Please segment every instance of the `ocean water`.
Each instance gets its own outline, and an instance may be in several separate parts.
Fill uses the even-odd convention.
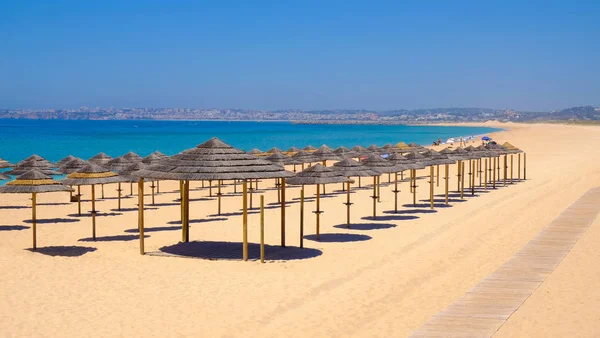
[[[70,154],[87,159],[102,151],[114,157],[133,151],[144,157],[156,149],[170,156],[192,147],[214,136],[233,146],[248,151],[255,147],[265,151],[275,146],[285,150],[292,146],[302,148],[308,145],[319,147],[322,143],[334,148],[341,146],[352,147],[358,144],[366,147],[372,144],[383,145],[387,143],[395,144],[401,141],[429,145],[440,137],[443,141],[451,137],[481,135],[499,130],[494,128],[453,126],[353,125],[303,125],[286,122],[200,121],[86,121],[40,120],[0,120],[0,157],[15,163],[33,154],[37,154],[51,161],[57,161]]]

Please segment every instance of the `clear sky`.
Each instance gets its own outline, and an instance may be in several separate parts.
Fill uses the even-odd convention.
[[[349,109],[358,108],[384,110],[401,108],[468,107],[509,108],[537,111],[600,103],[600,1],[352,1],[151,1],[116,1],[0,0],[0,108],[70,108],[82,106],[283,109]]]

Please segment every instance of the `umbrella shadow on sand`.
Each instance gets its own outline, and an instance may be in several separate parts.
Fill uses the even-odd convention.
[[[73,246],[51,246],[47,247],[40,247],[35,250],[31,249],[24,249],[32,252],[50,256],[73,257],[78,257],[88,253],[96,251],[97,249],[93,247]]]
[[[222,217],[220,218],[213,218],[199,219],[195,219],[189,220],[190,225],[191,224],[196,223],[201,223],[216,222],[225,221],[229,218]],[[175,220],[167,222],[167,224],[181,224],[181,220]]]
[[[54,218],[50,219],[36,219],[36,223],[41,224],[60,223],[71,223],[80,222],[80,220],[79,219],[69,218]],[[33,220],[28,219],[23,221],[25,223],[31,224]]]
[[[365,230],[363,231],[373,230],[388,229],[396,227],[397,225],[389,223],[351,223],[348,228],[348,224],[343,224],[335,225],[334,228],[342,229],[357,230]]]
[[[0,231],[19,231],[28,229],[31,227],[26,226],[16,225],[0,225]]]
[[[242,260],[242,250],[243,244],[239,242],[207,241],[193,241],[188,243],[182,242],[168,246],[161,247],[158,252],[148,252],[149,255],[169,256],[218,260]],[[322,251],[310,248],[288,247],[265,245],[265,260],[281,260],[281,261],[313,258],[322,255]],[[260,245],[255,243],[248,243],[249,260],[256,260],[260,259]]]
[[[404,210],[399,210],[396,212],[392,210],[388,210],[382,212],[385,214],[392,215],[401,215],[424,214],[437,213],[438,211],[434,209],[402,209]]]
[[[90,238],[83,238],[78,240],[78,241],[83,242],[103,242],[124,241],[129,241],[138,240],[140,236],[134,235],[115,235],[113,236],[108,236],[96,237],[96,239]],[[145,235],[144,238],[147,238],[151,236]]]
[[[308,235],[304,236],[305,239],[313,241],[321,242],[325,242],[325,243],[329,242],[333,243],[334,242],[340,243],[347,242],[355,242],[364,241],[372,239],[372,237],[367,235],[358,234],[340,233],[327,233],[323,234],[320,234],[319,239],[317,239],[316,234]]]
[[[418,219],[420,217],[413,215],[380,215],[375,218],[371,216],[367,216],[360,218],[364,220],[377,221],[402,221]]]
[[[175,231],[180,230],[182,229],[181,225],[177,226],[169,226],[149,227],[144,227],[144,232],[150,232],[169,231]],[[124,230],[124,232],[129,233],[139,233],[139,229],[137,228],[131,228],[133,229],[128,229]]]

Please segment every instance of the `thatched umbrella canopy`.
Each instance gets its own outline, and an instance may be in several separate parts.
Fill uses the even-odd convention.
[[[167,155],[157,150],[158,151],[153,152],[152,154],[160,158],[164,158],[168,157]]]
[[[58,168],[58,171],[62,172],[63,174],[67,174],[75,172],[82,168],[84,166],[90,163],[80,158],[76,158],[66,163],[62,166]]]
[[[260,150],[256,148],[253,149],[249,151],[248,150],[248,154],[259,156],[263,154],[263,151]]]
[[[55,163],[55,167],[58,168],[62,167],[63,166],[67,163],[75,159],[76,159],[76,157],[72,155],[68,155],[68,156],[62,159]]]
[[[348,178],[343,175],[339,170],[335,170],[321,165],[322,164],[317,164],[299,173],[294,177],[288,179],[288,183],[294,185],[316,185],[316,211],[313,212],[316,214],[316,238],[319,239],[320,231],[320,214],[324,212],[320,208],[320,185],[334,183],[343,183],[348,181]],[[303,227],[301,223],[301,235]],[[300,202],[303,204],[303,197]],[[303,208],[303,205],[300,207]]]
[[[0,173],[0,180],[9,180],[10,178],[10,176]]]
[[[101,166],[104,165],[111,160],[112,160],[112,157],[108,155],[103,152],[101,152],[99,153],[88,160],[89,164],[90,163],[96,164]]]
[[[141,162],[145,164],[154,164],[161,160],[162,159],[158,156],[154,154],[151,154],[143,158]]]
[[[29,159],[20,162],[11,170],[4,172],[4,174],[18,176],[27,173],[28,171],[35,170],[40,172],[46,175],[60,175],[63,174],[53,169],[53,164],[47,161],[43,160],[43,161],[33,159]]]
[[[140,177],[139,186],[143,191],[143,178],[185,181],[184,188],[182,220],[183,236],[184,241],[189,241],[189,180],[234,180],[239,179],[244,180],[243,185],[243,249],[244,261],[248,258],[247,233],[247,218],[246,179],[257,179],[282,178],[282,246],[285,246],[285,178],[293,176],[292,172],[288,172],[280,166],[246,153],[227,144],[216,138],[212,138],[196,147],[165,159],[157,164],[152,165],[133,174],[133,176]],[[141,215],[140,225],[142,223],[143,215]],[[220,194],[217,199],[220,203]],[[140,205],[144,201],[140,199]]]
[[[284,152],[280,149],[276,147],[274,147],[270,149],[265,152],[269,154],[277,153],[281,153]]]
[[[313,152],[317,150],[318,149],[312,146],[313,145],[309,145],[303,148],[303,150],[307,152]]]
[[[9,168],[16,166],[14,164],[10,162],[0,158],[0,169]]]
[[[333,149],[325,144],[322,145],[318,148],[321,149],[325,149],[331,151],[333,151]]]
[[[0,186],[0,193],[32,193],[32,219],[33,241],[33,250],[36,250],[37,246],[36,241],[36,198],[38,193],[56,192],[67,191],[72,191],[72,189],[62,184],[58,181],[53,180],[50,176],[35,170],[32,170],[19,176],[14,180],[5,184],[4,186]]]
[[[408,144],[409,149],[412,151],[423,151],[428,149],[420,145],[413,142],[412,142]]]
[[[360,155],[354,151],[342,146],[333,151],[333,153],[339,156],[339,158],[343,159],[346,158],[358,158]]]
[[[377,153],[381,152],[381,148],[374,144],[373,144],[368,147],[367,146],[367,150],[371,152],[372,153]]]
[[[130,167],[142,162],[136,162],[133,164],[122,156],[113,159],[103,166],[112,172],[117,173],[122,178],[122,182],[130,182],[130,196],[133,195],[133,182],[137,182],[137,179],[133,180],[120,174],[129,167]],[[120,197],[122,190],[121,186],[121,182],[118,182],[118,186],[117,191]],[[121,207],[120,201],[118,204],[118,208],[120,211]]]
[[[312,153],[313,156],[322,161],[324,166],[326,166],[326,161],[329,160],[336,160],[336,161],[340,160],[340,156],[339,155],[332,152],[331,148],[330,148],[325,145],[324,145]]]
[[[131,151],[121,156],[125,159],[131,162],[132,163],[138,162],[142,160],[142,157],[139,155]]]
[[[41,167],[54,168],[54,164],[38,155],[34,154],[25,159],[18,163],[17,164],[16,166],[20,166],[21,164],[35,162],[39,165],[36,167]]]
[[[91,185],[91,190],[92,208],[91,212],[92,216],[92,236],[95,241],[96,238],[96,226],[95,191],[95,185],[100,184],[100,185],[114,183],[118,183],[123,181],[123,178],[105,168],[95,164],[89,163],[77,171],[66,176],[68,177],[60,182],[66,185],[74,186]],[[120,190],[118,196],[119,206],[120,208]],[[80,211],[80,201],[78,201],[79,213]]]
[[[350,158],[345,158],[341,161],[337,162],[333,164],[333,168],[338,171],[344,176],[350,179],[350,177],[363,177],[378,176],[378,173],[366,167],[360,163]],[[346,189],[347,199],[345,204],[347,207],[347,227],[350,227],[350,207],[352,204],[350,201],[350,181],[347,181],[347,185]]]
[[[317,162],[320,160],[314,156],[313,155],[313,154],[303,150],[300,150],[290,157],[290,163],[294,165],[294,173],[295,171],[295,166],[297,164],[301,164],[302,166],[302,170],[304,170],[304,164],[306,163],[310,163]]]
[[[520,180],[521,152],[525,156],[524,152],[510,143],[509,142],[505,142],[502,146],[509,151],[510,155],[510,179],[512,184],[513,182],[513,155],[517,153],[518,159],[518,179]]]
[[[371,151],[364,147],[360,145],[357,145],[350,149],[360,156],[368,155],[372,153]]]
[[[376,154],[370,154],[366,159],[362,161],[362,164],[368,168],[379,174],[379,175],[373,177],[373,196],[370,197],[373,198],[373,218],[375,219],[377,215],[376,212],[376,205],[379,200],[380,202],[380,175],[386,173],[396,173],[407,169],[388,160],[384,159],[380,156]]]
[[[287,150],[286,149],[286,153],[291,154],[295,153],[301,150],[301,149],[293,146],[291,147]]]
[[[264,159],[278,165],[283,166],[291,163],[291,158],[283,153],[274,153],[270,155],[265,157]]]

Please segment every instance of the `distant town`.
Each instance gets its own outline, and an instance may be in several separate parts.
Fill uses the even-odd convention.
[[[446,108],[384,111],[358,110],[316,110],[312,111],[294,110],[281,110],[273,111],[234,109],[202,109],[180,108],[97,108],[83,107],[72,109],[0,109],[0,119],[94,120],[219,120],[290,121],[296,123],[337,123],[358,124],[362,123],[381,124],[417,124],[471,122],[483,122],[493,120],[505,122],[584,122],[595,123],[600,120],[600,107],[583,106],[547,112],[530,112],[507,109],[465,108]]]

